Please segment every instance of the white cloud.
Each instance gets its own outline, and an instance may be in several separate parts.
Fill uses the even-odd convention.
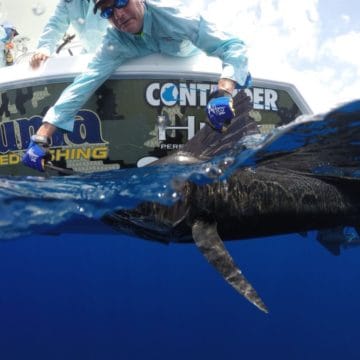
[[[328,55],[345,63],[352,64],[356,66],[360,66],[360,55],[358,49],[360,42],[360,32],[350,31],[350,32],[333,38],[328,40],[325,44],[323,50]]]
[[[291,1],[287,0],[246,0],[235,2],[228,0],[214,0],[208,7],[209,16],[216,20],[219,25],[234,32],[248,43],[250,68],[254,77],[264,78],[293,83],[299,90],[315,112],[326,111],[345,99],[360,98],[360,58],[356,50],[360,43],[360,34],[353,31],[333,38],[324,39],[322,33],[322,16],[318,9],[318,0]],[[347,21],[347,17],[343,15],[342,19]]]
[[[350,19],[351,19],[349,15],[345,14],[342,14],[341,17],[342,21],[347,24],[350,23]]]

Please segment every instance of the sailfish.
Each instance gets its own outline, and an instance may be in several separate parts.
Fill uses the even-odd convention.
[[[218,133],[206,125],[180,150],[151,164],[159,171],[166,164],[177,164],[185,167],[197,164],[211,168],[213,159],[221,159],[223,163],[233,158],[225,171],[207,181],[198,181],[190,177],[184,181],[173,184],[181,195],[179,200],[169,205],[146,201],[131,209],[121,209],[106,214],[101,220],[115,229],[146,239],[164,242],[194,242],[206,259],[217,269],[227,282],[249,301],[263,311],[268,312],[266,305],[236,264],[224,245],[224,241],[237,240],[292,233],[304,233],[314,229],[319,230],[319,240],[334,253],[338,253],[344,239],[339,237],[328,242],[325,235],[329,230],[347,227],[357,227],[360,223],[360,100],[339,106],[326,114],[303,116],[263,137],[256,145],[248,145],[244,140],[259,135],[258,126],[249,114],[251,106],[250,100],[242,90],[234,97],[235,116],[225,133]],[[235,148],[237,156],[231,158]]]

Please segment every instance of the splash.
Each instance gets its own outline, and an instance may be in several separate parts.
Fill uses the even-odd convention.
[[[155,167],[110,171],[106,172],[65,177],[11,177],[3,178],[0,185],[0,207],[2,215],[0,221],[1,239],[7,239],[31,233],[40,227],[49,227],[58,225],[79,216],[91,219],[97,220],[110,211],[120,208],[130,208],[135,206],[141,201],[147,200],[168,204],[178,200],[182,194],[173,189],[172,183],[173,177],[188,178],[194,170],[191,166],[185,168],[171,165],[159,168]]]

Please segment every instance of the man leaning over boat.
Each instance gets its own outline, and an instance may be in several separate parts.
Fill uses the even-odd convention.
[[[207,109],[207,113],[210,125],[217,131],[222,131],[224,125],[230,121],[234,115],[232,104],[232,94],[235,88],[245,86],[249,82],[248,63],[245,43],[237,37],[220,30],[212,23],[207,21],[201,14],[192,12],[178,1],[128,0],[95,0],[93,11],[94,15],[99,12],[104,21],[109,21],[110,25],[102,41],[102,45],[90,61],[85,71],[74,79],[73,83],[65,89],[55,104],[47,112],[39,129],[36,134],[32,136],[30,144],[22,159],[23,164],[39,171],[44,171],[46,162],[50,160],[49,146],[51,137],[56,130],[72,132],[76,114],[95,91],[121,64],[128,60],[156,53],[166,54],[181,57],[187,57],[195,55],[201,50],[210,56],[215,56],[222,60],[222,72],[218,81],[217,90],[210,94]]]

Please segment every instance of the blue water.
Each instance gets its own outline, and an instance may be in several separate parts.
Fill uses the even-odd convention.
[[[360,284],[360,248],[347,249],[338,257],[332,255],[316,241],[316,231],[305,236],[295,234],[226,243],[226,247],[264,300],[270,311],[266,316],[232,289],[208,263],[193,244],[176,244],[166,245],[112,232],[96,220],[109,210],[116,208],[131,208],[143,200],[158,201],[169,205],[180,198],[173,183],[190,179],[199,184],[225,178],[236,166],[254,164],[259,144],[256,140],[244,149],[242,144],[230,153],[198,166],[175,166],[139,169],[68,177],[52,177],[2,178],[0,188],[1,229],[0,256],[0,360],[22,359],[51,360],[106,359],[278,359],[358,359]],[[265,147],[266,152],[277,151],[284,146],[280,136],[276,137],[278,146]],[[84,219],[88,219],[87,228],[75,233],[74,225]],[[304,146],[304,138],[296,137],[296,146],[290,142],[286,150]]]
[[[258,290],[270,309],[270,314],[265,315],[237,294],[207,263],[194,245],[162,245],[124,236],[75,235],[53,236],[35,236],[1,244],[0,259],[0,359],[205,359],[273,358],[282,359],[359,359],[358,338],[360,289],[359,249],[348,250],[339,257],[332,256],[311,237],[304,239],[297,235],[228,243],[229,250]]]

